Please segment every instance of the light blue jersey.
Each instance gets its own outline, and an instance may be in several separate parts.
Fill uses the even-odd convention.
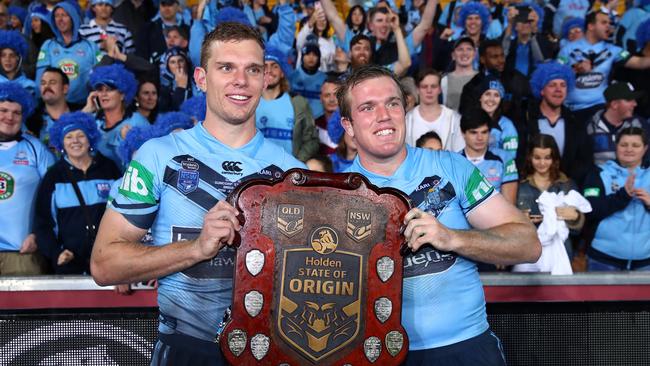
[[[575,87],[568,94],[566,101],[568,107],[572,110],[579,110],[588,108],[596,105],[606,103],[603,94],[608,85],[608,81],[610,73],[615,63],[624,62],[630,57],[630,53],[615,45],[602,41],[592,44],[584,38],[569,43],[562,48],[558,55],[558,61],[566,65],[571,66],[582,61],[587,60],[591,61],[592,69],[590,72],[576,75],[576,82]]]
[[[410,350],[423,350],[449,345],[474,337],[486,331],[488,327],[483,289],[475,263],[452,252],[440,252],[427,244],[415,253],[411,253],[404,258],[404,274],[402,308],[402,323],[408,333]],[[416,207],[434,215],[448,228],[464,230],[472,228],[465,217],[475,208],[494,194],[495,190],[480,171],[459,154],[445,151],[433,151],[407,146],[407,157],[394,174],[390,177],[375,174],[365,169],[357,157],[348,171],[362,173],[376,186],[397,188],[408,194]]]
[[[490,129],[489,148],[491,151],[500,150],[504,152],[506,161],[515,160],[518,147],[518,133],[516,128],[511,120],[505,116],[501,116],[496,127]]]
[[[1,214],[0,219],[0,251],[19,251],[23,241],[32,231],[33,215],[37,189],[48,168],[54,164],[54,157],[38,139],[30,135],[24,134],[19,141],[0,142],[0,210]]]
[[[476,166],[497,191],[501,192],[501,186],[504,184],[518,181],[518,172],[514,158],[509,160],[506,153],[500,150],[487,150],[483,158],[480,161],[468,160]],[[465,150],[461,150],[460,154],[467,158]]]
[[[294,122],[294,111],[290,96],[287,92],[280,97],[273,100],[268,100],[261,98],[255,114],[256,118],[256,126],[261,131],[265,138],[283,148],[287,153],[292,154],[292,142]]]
[[[101,137],[100,141],[97,144],[96,149],[106,157],[115,162],[115,164],[123,170],[123,163],[117,152],[119,146],[123,140],[121,133],[122,128],[127,125],[130,125],[131,127],[146,126],[150,125],[147,119],[138,113],[133,113],[130,115],[126,115],[122,121],[110,128],[106,128],[104,119],[97,119],[96,121]]]
[[[298,67],[291,75],[290,79],[291,91],[296,94],[303,96],[307,100],[313,116],[314,118],[318,118],[324,114],[323,106],[320,99],[321,93],[321,88],[327,78],[326,74],[320,71],[318,71],[311,75],[305,72],[302,67]]]
[[[201,123],[194,128],[147,141],[136,153],[125,174],[117,194],[109,204],[112,209],[122,214],[129,222],[142,229],[151,228],[155,245],[160,246],[172,242],[196,239],[200,233],[205,213],[224,198],[241,182],[253,178],[278,178],[285,169],[305,166],[275,144],[269,142],[258,132],[252,140],[240,148],[235,149],[223,144],[210,135]],[[235,251],[226,246],[211,260],[202,262],[184,270],[159,279],[158,300],[160,312],[176,319],[175,331],[205,340],[214,340],[218,325],[231,301]],[[171,328],[161,321],[159,331],[163,333],[172,333]]]

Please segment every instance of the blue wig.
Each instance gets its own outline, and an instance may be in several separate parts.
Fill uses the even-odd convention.
[[[284,73],[284,77],[288,79],[290,76],[293,68],[289,64],[287,55],[282,52],[278,49],[271,46],[266,48],[264,60],[267,61],[272,61],[277,63],[280,67]]]
[[[118,89],[124,96],[125,100],[125,104],[130,105],[136,93],[138,84],[133,73],[126,69],[123,64],[116,63],[108,66],[99,66],[93,69],[91,73],[89,82],[91,87],[94,89],[101,85],[106,85]]]
[[[0,102],[7,101],[17,103],[21,105],[22,117],[23,122],[33,113],[35,106],[34,97],[22,87],[22,85],[16,82],[10,81],[5,82],[0,82]]]
[[[20,33],[20,32],[12,30],[0,30],[0,50],[3,49],[8,48],[14,51],[22,60],[26,57],[28,49],[28,44]]]
[[[585,27],[585,19],[581,18],[573,17],[568,17],[564,22],[562,26],[561,37],[563,39],[568,39],[569,32],[574,28],[579,28],[583,30],[584,33]]]
[[[647,19],[639,25],[636,31],[636,41],[637,49],[641,51],[650,40],[650,19]]]
[[[157,129],[150,125],[148,126],[136,126],[129,130],[124,139],[120,144],[117,151],[118,155],[125,166],[130,162],[133,154],[136,151],[147,141],[160,135]]]
[[[550,81],[557,79],[561,79],[565,81],[567,86],[567,90],[569,91],[573,89],[575,85],[575,76],[572,69],[568,66],[553,61],[539,64],[531,76],[530,84],[533,95],[537,98],[541,98],[541,91]]]
[[[194,118],[198,121],[202,121],[205,120],[206,110],[206,97],[204,93],[198,95],[188,99],[183,102],[180,107],[180,111]]]
[[[49,130],[51,146],[54,146],[57,151],[63,151],[63,142],[65,135],[72,131],[79,129],[83,131],[89,142],[91,148],[94,148],[101,138],[95,119],[89,114],[81,112],[71,112],[62,114],[58,121],[57,120]]]
[[[342,137],[345,131],[341,123],[341,116],[338,108],[330,117],[327,122],[327,131],[330,138],[333,142],[338,144]]]
[[[489,21],[490,13],[488,9],[482,4],[478,2],[471,1],[462,6],[457,23],[457,26],[464,29],[467,17],[471,15],[479,15],[481,19],[482,33],[484,34],[487,30],[489,26]]]
[[[538,27],[537,31],[540,32],[542,31],[543,22],[545,14],[544,8],[540,6],[537,2],[527,2],[529,3],[524,3],[529,6],[537,13],[538,17]]]
[[[216,16],[215,22],[215,26],[221,23],[226,22],[235,22],[250,26],[252,26],[248,18],[245,13],[241,10],[235,7],[228,6],[220,9]]]
[[[152,127],[156,130],[159,136],[164,136],[179,128],[186,129],[192,128],[194,126],[194,122],[189,115],[182,112],[168,112],[158,116]]]

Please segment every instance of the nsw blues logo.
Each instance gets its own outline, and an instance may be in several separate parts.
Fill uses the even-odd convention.
[[[198,186],[199,180],[199,172],[194,170],[179,169],[178,174],[178,178],[176,187],[181,193],[186,195],[196,190]]]

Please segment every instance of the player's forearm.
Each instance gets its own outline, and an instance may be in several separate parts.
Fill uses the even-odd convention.
[[[541,254],[541,246],[534,226],[529,223],[508,223],[486,230],[453,230],[452,240],[454,251],[463,256],[475,260],[487,263],[509,265],[526,262],[536,262]]]
[[[194,245],[194,241],[177,242],[162,246],[149,246],[135,242],[119,242],[101,243],[99,236],[91,257],[91,272],[94,279],[99,285],[107,285],[131,283],[159,278],[186,269],[199,261]]]

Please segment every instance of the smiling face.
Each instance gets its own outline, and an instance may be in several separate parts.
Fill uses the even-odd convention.
[[[196,68],[194,76],[198,86],[206,93],[206,101],[207,107],[206,120],[214,120],[218,123],[237,125],[247,123],[255,124],[254,115],[265,85],[264,78],[264,51],[257,42],[248,39],[240,41],[215,41],[210,45],[209,56],[206,63],[206,68]]]
[[[535,147],[532,152],[530,157],[532,166],[535,172],[536,173],[542,176],[546,176],[548,174],[553,163],[552,152],[552,148],[541,148]]]
[[[72,32],[72,25],[73,27],[72,19],[64,9],[59,7],[55,10],[54,14],[55,24],[57,28],[61,34],[65,34],[71,32]]]
[[[67,156],[71,158],[76,159],[86,156],[89,152],[90,144],[85,133],[81,129],[77,129],[67,133],[63,139],[63,147],[65,152]]]
[[[553,79],[545,85],[543,89],[539,92],[544,102],[553,108],[559,108],[563,103],[566,98],[567,94],[567,85],[565,79]]]
[[[472,14],[468,16],[467,15],[465,22],[465,30],[468,36],[475,36],[481,34],[482,28],[482,22],[481,17],[477,14]]]
[[[151,110],[155,109],[157,102],[157,98],[158,96],[156,87],[153,83],[149,82],[144,82],[140,87],[136,96],[136,99],[138,103],[140,108],[151,111]]]
[[[457,46],[452,52],[452,58],[458,66],[463,67],[470,67],[474,61],[476,50],[471,44],[464,42]]]
[[[387,40],[388,36],[390,32],[390,27],[388,19],[388,15],[382,12],[376,12],[373,16],[368,25],[369,30],[371,31],[372,35],[376,37],[378,40],[383,41]]]
[[[405,137],[405,112],[399,87],[392,79],[386,76],[363,80],[351,88],[348,95],[348,101],[351,112],[351,121],[343,117],[342,122],[347,134],[354,139],[358,152],[362,159],[374,161],[390,160],[405,151],[404,141]]]
[[[480,98],[480,102],[481,108],[491,116],[493,116],[495,112],[499,106],[501,101],[501,97],[498,91],[492,89],[488,89],[482,94]]]
[[[351,67],[356,68],[360,66],[366,65],[370,62],[371,52],[371,47],[370,42],[364,39],[356,43],[351,47],[350,52]]]
[[[14,136],[20,131],[22,123],[22,106],[18,103],[8,101],[0,102],[0,138],[4,139],[6,137]]]

